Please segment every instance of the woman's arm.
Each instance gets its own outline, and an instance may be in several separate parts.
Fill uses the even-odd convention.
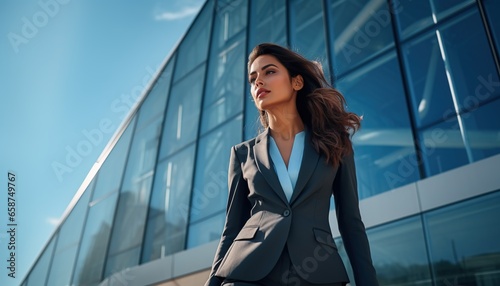
[[[221,279],[215,276],[220,264],[232,243],[234,239],[250,216],[251,206],[248,200],[248,186],[246,181],[243,177],[241,167],[241,163],[236,153],[236,148],[232,146],[229,164],[228,177],[228,185],[229,191],[226,212],[226,220],[219,244],[216,252],[209,279],[204,286],[217,286],[222,283]]]
[[[350,154],[345,156],[340,164],[334,181],[333,188],[338,225],[354,274],[355,281],[357,286],[378,286],[375,270],[372,263],[369,244],[363,223],[360,216],[355,165],[353,151]]]

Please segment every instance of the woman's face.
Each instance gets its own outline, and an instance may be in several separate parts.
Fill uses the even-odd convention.
[[[250,66],[249,79],[252,97],[258,109],[263,110],[270,110],[276,107],[282,107],[291,104],[295,105],[296,91],[292,83],[296,82],[296,78],[291,79],[287,70],[273,55],[263,55],[256,58]]]

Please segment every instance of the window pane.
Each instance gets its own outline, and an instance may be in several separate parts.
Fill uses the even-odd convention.
[[[134,129],[136,116],[129,122],[129,124],[118,140],[119,140],[103,163],[98,173],[98,177],[92,197],[92,201],[102,197],[105,194],[118,191],[121,183],[131,139],[132,132]]]
[[[437,37],[435,33],[430,33],[403,46],[403,53],[406,64],[406,68],[409,78],[408,82],[412,101],[412,105],[416,119],[417,126],[421,127],[430,125],[444,120],[446,116],[456,114],[454,111],[453,99],[446,74],[445,65],[442,59]]]
[[[159,117],[163,117],[171,81],[172,76],[172,72],[175,61],[175,55],[170,58],[170,59],[166,67],[160,74],[157,80],[154,84],[140,108],[140,110],[145,110],[141,114],[138,123],[138,128],[141,129],[145,125],[146,125]]]
[[[495,42],[496,49],[497,55],[500,54],[500,17],[497,16],[498,14],[499,13],[494,11],[500,11],[500,1],[496,0],[482,0],[485,10],[485,11],[494,42]]]
[[[183,250],[185,245],[185,238],[187,227],[188,212],[192,181],[195,150],[195,145],[193,145],[159,163],[156,173],[155,179],[149,212],[149,216],[144,246],[142,262],[150,261]]]
[[[325,75],[327,79],[330,77],[329,65],[326,46],[325,34],[325,30],[322,1],[298,0],[290,1],[291,19],[291,46],[306,58],[320,62],[322,64]]]
[[[367,233],[369,239],[374,267],[376,268],[378,280],[381,285],[399,285],[403,286],[418,285],[432,285],[430,269],[429,268],[423,229],[420,216],[417,216],[379,227],[368,230]]]
[[[79,253],[74,273],[72,285],[90,285],[97,284],[101,279],[103,271],[105,258],[107,250],[116,203],[118,195],[118,192],[107,194],[109,195],[89,204],[89,212],[83,236],[80,245]]]
[[[353,66],[393,45],[394,41],[393,37],[390,11],[386,1],[382,0],[354,0],[350,1],[338,0],[330,0],[330,23],[333,43],[331,45],[335,56],[334,67],[334,71],[336,75],[340,75]]]
[[[476,2],[476,0],[455,0],[451,1],[435,0],[430,0],[433,14],[437,16],[436,17],[438,21],[459,10],[467,6]]]
[[[60,230],[53,261],[49,276],[48,285],[69,285],[71,281],[71,277],[75,263],[75,259],[81,236],[86,216],[89,199],[94,185],[92,181],[83,194],[67,218],[63,223]]]
[[[225,219],[225,212],[222,212],[214,216],[205,220],[192,224],[189,229],[188,243],[187,248],[192,248],[216,240],[220,239]]]
[[[461,111],[471,109],[477,107],[476,103],[486,101],[496,97],[500,97],[500,89],[498,88],[500,80],[497,73],[493,58],[478,11],[475,8],[459,17],[453,22],[439,29],[439,33],[443,47],[442,51],[451,80],[458,107]]]
[[[174,153],[174,152],[191,143],[196,139],[198,128],[203,85],[203,80],[205,72],[205,66],[203,65],[181,81],[174,85],[171,92],[167,110],[160,154],[160,158],[163,158]]]
[[[415,148],[409,120],[408,110],[398,63],[393,53],[372,63],[341,79],[337,83],[337,88],[345,95],[349,110],[363,117],[361,130],[353,137],[358,180],[358,189],[361,199],[416,181],[419,177],[418,164],[415,153]]]
[[[105,278],[113,274],[121,271],[133,265],[137,265],[137,259],[140,254],[140,247],[135,247],[131,249],[123,252],[119,254],[108,258],[106,266]],[[126,275],[121,279],[110,278],[110,282],[109,285],[117,285],[119,281],[128,279]],[[124,273],[126,274],[127,269]],[[132,278],[134,277],[129,277]]]
[[[286,46],[287,42],[286,36],[287,32],[286,19],[286,0],[275,0],[271,1],[265,0],[252,0],[250,3],[251,15],[249,19],[249,25],[250,29],[249,36],[249,50],[253,49],[257,44],[265,42],[270,42]]]
[[[54,244],[57,239],[57,233],[52,238],[47,246],[43,251],[43,252],[35,263],[34,267],[31,270],[28,277],[28,281],[27,286],[39,286],[40,284],[44,285],[47,278],[47,274],[50,270],[49,266],[50,266],[52,260]]]
[[[423,155],[423,159],[426,171],[426,175],[430,176],[441,173],[446,171],[466,164],[469,162],[462,135],[461,128],[456,117],[455,117],[432,127],[419,131],[419,140],[421,143]]]
[[[203,62],[206,61],[208,50],[212,20],[213,10],[213,3],[216,1],[207,1],[207,2],[203,9],[195,20],[182,42],[178,48],[177,57],[177,61],[174,78],[175,78],[174,82],[176,82]],[[199,77],[196,81],[200,81]]]
[[[413,34],[433,24],[432,13],[430,2],[427,0],[422,1],[404,0],[399,0],[397,1],[393,1],[393,10],[396,17],[397,22],[397,26],[400,37],[404,39]]]
[[[213,36],[212,40],[219,48],[227,44],[227,41],[246,29],[247,23],[247,0],[217,0],[217,17],[215,20],[216,30]]]
[[[431,261],[437,285],[500,285],[500,238],[500,191],[491,194],[430,212],[424,216],[427,227]]]
[[[115,256],[134,247],[139,247],[142,243],[143,234],[148,206],[158,146],[158,142],[161,123],[160,118],[143,129],[135,132],[128,161],[124,180],[118,201],[117,209],[112,231],[108,262],[113,261]],[[115,268],[125,264],[121,264],[114,265],[106,264],[106,275],[122,269]],[[133,264],[126,266],[128,267],[138,265],[140,256],[137,256]],[[130,257],[127,261],[133,261]],[[142,110],[139,112],[146,112],[148,111]]]
[[[219,11],[219,16],[215,18],[215,24],[210,59],[207,76],[208,81],[204,97],[204,108],[202,124],[202,133],[205,133],[225,121],[229,118],[241,112],[243,105],[243,99],[242,95],[245,87],[244,83],[247,79],[245,48],[246,39],[247,7],[246,1],[232,1],[230,5],[225,1],[218,1]]]
[[[500,120],[496,119],[500,110],[500,100],[497,99],[493,102],[486,104],[471,112],[463,115],[468,145],[471,149],[473,160],[477,161],[500,153]]]
[[[203,137],[200,141],[197,155],[195,180],[190,211],[190,224],[199,220],[210,216],[226,209],[227,197],[227,176],[230,153],[230,147],[241,142],[241,132],[242,116],[238,117]]]

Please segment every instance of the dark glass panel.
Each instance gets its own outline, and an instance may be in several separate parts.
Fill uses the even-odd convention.
[[[382,0],[353,0],[349,1],[339,0],[329,0],[330,14],[331,38],[333,42],[331,44],[334,56],[334,74],[341,75],[352,67],[394,45],[390,10],[386,1]]]
[[[203,65],[175,84],[172,88],[168,105],[167,110],[160,153],[160,159],[172,154],[181,148],[193,142],[197,137],[203,87],[203,81],[205,73],[205,65]]]
[[[142,261],[147,262],[183,250],[185,245],[185,241],[189,211],[189,201],[191,193],[194,160],[195,154],[195,144],[160,162],[157,168],[149,212]]]
[[[378,194],[415,181],[419,179],[418,163],[416,157],[414,142],[409,119],[408,109],[402,83],[400,70],[395,54],[391,53],[370,63],[338,80],[337,87],[346,97],[348,110],[362,116],[361,128],[353,138],[358,178],[358,189],[361,199]]]
[[[318,62],[322,65],[326,78],[329,79],[330,73],[329,63],[327,54],[326,43],[325,21],[324,18],[322,1],[297,0],[293,0],[288,2],[290,3],[290,27],[291,31],[290,36],[291,47],[305,57]]]
[[[477,161],[500,153],[500,120],[498,120],[498,113],[500,110],[500,100],[499,99],[475,109],[471,112],[462,115],[466,132],[467,142],[472,154],[473,161]]]
[[[419,139],[422,150],[422,156],[426,171],[426,175],[430,176],[441,173],[446,171],[469,163],[468,155],[464,143],[463,130],[456,116],[441,123],[420,131],[419,132]]]
[[[196,163],[196,172],[190,210],[190,224],[219,212],[225,210],[227,201],[227,173],[231,146],[241,142],[241,135],[242,115],[221,126],[200,139]]]
[[[206,61],[208,55],[208,51],[212,21],[213,13],[213,3],[216,1],[207,1],[207,2],[203,9],[200,13],[182,41],[177,50],[177,61],[174,73],[174,84],[183,77],[202,63]]]
[[[500,191],[439,209],[428,213],[424,215],[428,236],[428,241],[432,266],[435,277],[436,285],[442,286],[451,285],[500,285],[500,227]]]

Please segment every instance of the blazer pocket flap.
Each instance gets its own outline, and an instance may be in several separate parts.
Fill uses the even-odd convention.
[[[236,238],[234,239],[235,241],[240,240],[248,240],[254,238],[259,228],[258,226],[249,226],[242,228]]]
[[[330,232],[320,229],[314,228],[313,230],[315,237],[316,241],[322,244],[324,244],[330,246],[334,248],[338,248],[337,247],[334,240],[332,235]]]

